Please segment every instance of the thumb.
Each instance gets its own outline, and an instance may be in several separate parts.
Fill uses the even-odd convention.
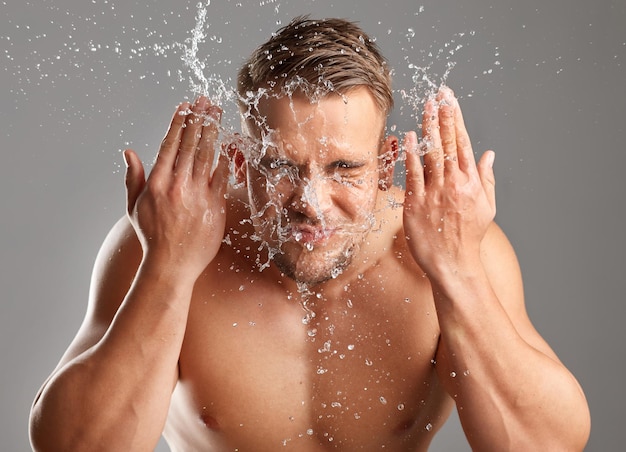
[[[125,183],[127,196],[127,211],[130,215],[134,209],[137,199],[145,184],[145,174],[143,165],[135,152],[130,149],[126,149],[123,153],[124,160],[126,165]]]
[[[221,192],[219,193],[224,193],[229,179],[230,170],[229,163],[229,159],[222,153],[220,153],[216,166],[213,170],[211,177],[210,185],[217,188]]]

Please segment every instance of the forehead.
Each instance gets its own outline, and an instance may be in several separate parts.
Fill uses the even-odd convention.
[[[267,138],[284,148],[292,150],[296,149],[309,152],[313,150],[337,150],[365,152],[376,152],[381,140],[386,118],[383,112],[378,107],[368,89],[364,87],[358,87],[343,95],[332,93],[318,99],[313,99],[302,93],[279,96],[266,96],[259,101],[258,112],[247,124],[250,132],[257,138]]]

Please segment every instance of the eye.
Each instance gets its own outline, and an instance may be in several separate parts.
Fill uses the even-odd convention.
[[[331,166],[335,169],[344,170],[358,169],[364,166],[364,163],[344,160],[338,160],[334,162],[333,162]]]
[[[290,162],[288,160],[282,159],[272,159],[269,163],[269,168],[272,169],[276,169],[281,167],[290,166],[291,166]]]
[[[269,157],[262,159],[261,164],[268,169],[273,170],[284,168],[288,168],[293,166],[292,162],[286,159],[274,157]]]

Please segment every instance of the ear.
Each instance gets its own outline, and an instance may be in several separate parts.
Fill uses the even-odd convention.
[[[395,166],[398,156],[398,150],[399,146],[397,137],[391,135],[391,136],[386,137],[381,146],[378,157],[378,186],[380,190],[385,191],[391,187],[393,183],[393,175]]]
[[[227,154],[232,165],[232,173],[235,180],[235,184],[241,184],[247,182],[246,172],[247,174],[247,164],[245,156],[242,151],[243,143],[239,135],[236,135],[236,140],[227,145]]]

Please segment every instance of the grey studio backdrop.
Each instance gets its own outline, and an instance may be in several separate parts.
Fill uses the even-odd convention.
[[[451,0],[346,2],[342,1],[214,1],[206,8],[208,29],[202,52],[209,62],[206,70],[230,84],[243,57],[280,25],[296,15],[310,12],[315,17],[339,16],[357,20],[375,37],[396,71],[397,108],[388,125],[400,133],[416,126],[410,108],[402,103],[401,90],[411,89],[412,64],[424,67],[435,82],[440,82],[448,63],[456,63],[447,80],[459,96],[476,152],[495,149],[499,221],[517,250],[524,275],[528,310],[534,324],[580,381],[591,405],[593,428],[587,451],[623,451],[621,420],[624,405],[625,284],[624,195],[626,92],[626,1],[534,0],[523,1]],[[147,163],[153,157],[177,102],[193,97],[178,43],[185,42],[196,22],[197,1],[0,1],[2,159],[0,163],[0,260],[1,264],[0,343],[2,370],[0,374],[0,450],[28,451],[27,420],[31,400],[77,331],[85,311],[92,263],[105,233],[124,212],[123,165],[120,150],[132,146]],[[455,416],[436,438],[431,451],[469,451]]]

